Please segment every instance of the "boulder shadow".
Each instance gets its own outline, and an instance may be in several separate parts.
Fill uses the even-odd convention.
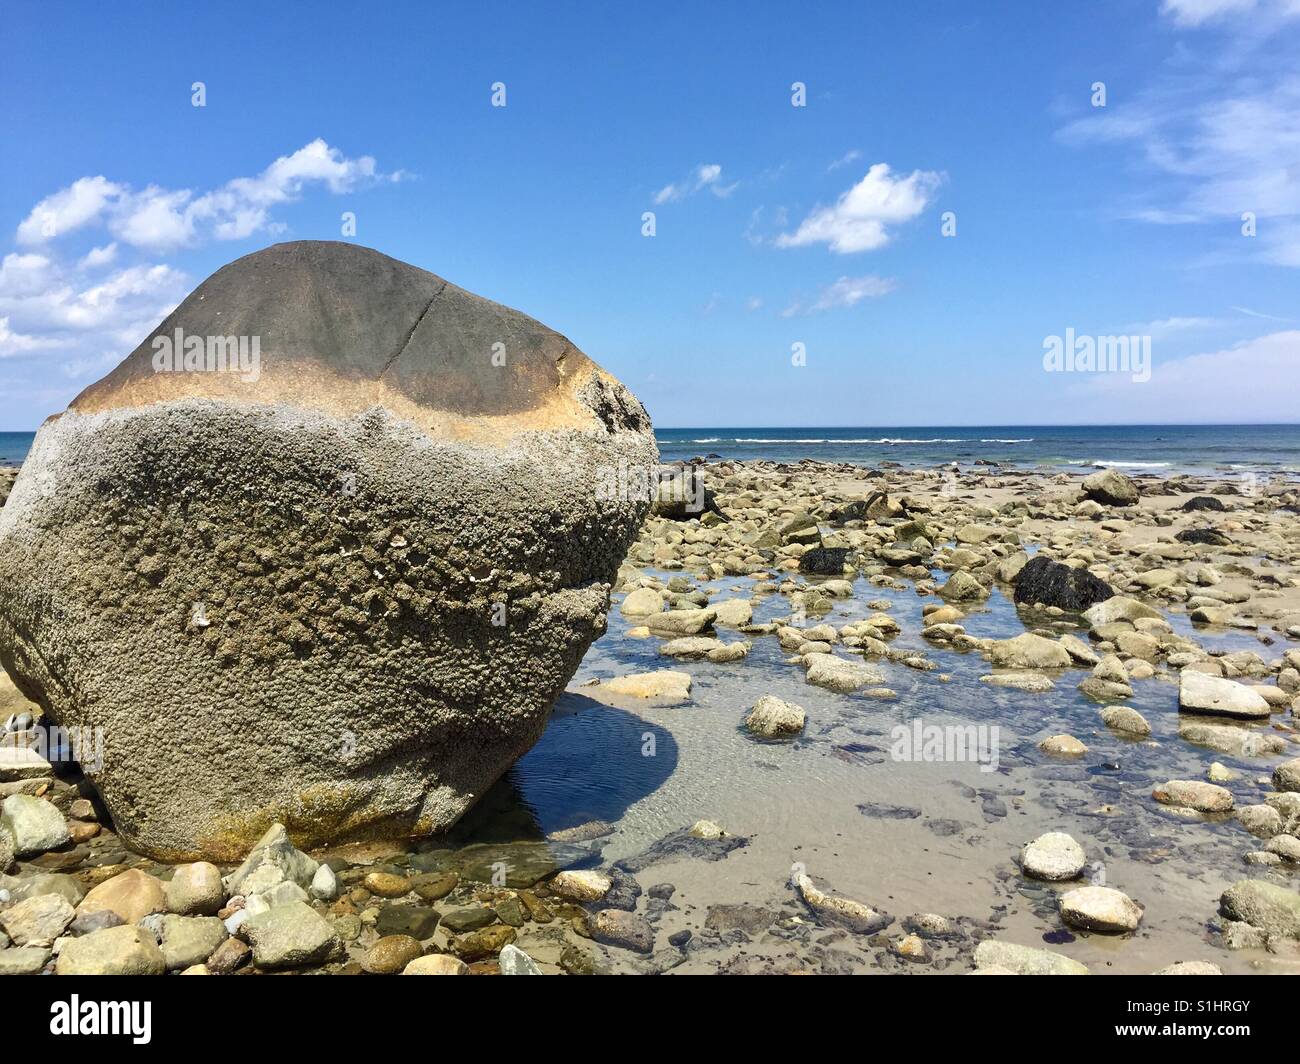
[[[616,824],[632,804],[655,792],[674,772],[679,758],[677,742],[667,729],[627,710],[619,709],[574,692],[564,692],[557,701],[544,735],[450,832],[458,843],[542,840],[552,833],[598,820]]]

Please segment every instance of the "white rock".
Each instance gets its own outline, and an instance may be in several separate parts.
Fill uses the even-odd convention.
[[[1272,713],[1268,701],[1252,688],[1232,680],[1208,675],[1202,672],[1185,669],[1180,674],[1179,707],[1181,711],[1213,714],[1250,719],[1267,718]]]
[[[1068,834],[1061,832],[1051,832],[1040,836],[1025,846],[1020,859],[1022,868],[1026,874],[1034,878],[1051,881],[1063,881],[1076,878],[1085,869],[1086,857],[1081,845]]]

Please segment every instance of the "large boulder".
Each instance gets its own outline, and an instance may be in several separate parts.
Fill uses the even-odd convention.
[[[1104,469],[1088,476],[1083,480],[1082,491],[1084,498],[1112,506],[1126,506],[1138,504],[1139,499],[1139,491],[1134,481],[1126,475],[1114,469]]]
[[[1014,580],[1014,601],[1018,604],[1033,604],[1054,607],[1069,611],[1081,612],[1114,596],[1115,592],[1108,584],[1086,570],[1062,564],[1038,554],[1023,566]]]
[[[0,663],[59,725],[103,729],[103,764],[86,766],[126,843],[158,858],[236,860],[277,820],[300,845],[420,835],[449,827],[541,736],[554,701],[605,624],[610,584],[647,511],[657,454],[649,421],[637,400],[561,335],[522,314],[369,249],[331,241],[280,244],[240,259],[209,277],[120,365],[43,425],[0,517]]]

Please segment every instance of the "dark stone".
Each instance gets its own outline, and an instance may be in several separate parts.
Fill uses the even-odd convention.
[[[1209,528],[1190,528],[1179,532],[1175,537],[1177,541],[1188,544],[1194,544],[1218,546],[1230,546],[1232,541],[1225,535],[1217,530]]]
[[[865,499],[857,500],[830,512],[828,519],[831,524],[841,524],[851,520],[885,520],[895,515],[890,505],[887,493],[883,491],[876,491],[869,494]]]
[[[1080,612],[1113,596],[1115,592],[1109,585],[1085,570],[1073,568],[1040,555],[1031,559],[1021,570],[1014,582],[1014,602],[1019,605],[1036,604],[1055,607],[1074,612]]]
[[[881,803],[862,803],[857,806],[858,811],[865,816],[877,819],[913,819],[921,815],[921,810],[917,808],[890,805]]]
[[[110,910],[101,910],[93,912],[78,914],[69,926],[69,933],[76,936],[87,935],[96,931],[121,925],[125,922],[117,913]]]
[[[837,576],[843,575],[845,564],[850,554],[855,553],[848,548],[837,548],[817,547],[805,552],[799,559],[799,572],[806,574]]]
[[[375,928],[382,935],[406,935],[416,939],[427,939],[433,935],[438,925],[440,917],[437,912],[415,906],[399,905],[390,905],[381,910],[375,921]],[[491,911],[487,910],[490,919]]]
[[[1224,512],[1228,509],[1220,499],[1210,496],[1196,496],[1186,501],[1180,508],[1183,512],[1210,511]]]
[[[455,932],[467,932],[479,929],[491,924],[496,921],[496,913],[490,908],[479,906],[468,906],[447,911],[442,917],[442,922],[444,926]]]
[[[637,902],[642,893],[642,888],[633,876],[617,868],[613,868],[608,871],[612,885],[602,901],[605,908],[633,911],[637,908]]]
[[[827,518],[831,524],[842,524],[851,520],[865,520],[867,515],[867,500],[857,500],[837,509],[831,511]]]
[[[714,492],[705,485],[702,476],[694,466],[680,463],[662,465],[659,470],[657,492],[653,508],[655,515],[678,521],[702,518],[705,513],[714,513],[724,521],[730,520],[718,504]]]
[[[637,873],[656,863],[672,859],[692,858],[713,861],[720,860],[734,850],[746,846],[749,841],[747,837],[730,835],[707,839],[691,835],[688,827],[672,833],[657,841],[641,853],[617,862],[616,869],[631,873]]]
[[[655,932],[651,925],[642,917],[637,914],[617,909],[605,909],[595,914],[590,920],[588,925],[592,938],[600,943],[647,954],[653,953]]]
[[[248,963],[252,955],[252,950],[247,944],[236,938],[232,937],[225,940],[208,958],[205,963],[210,971],[219,975],[232,973]]]
[[[764,930],[773,923],[777,915],[774,911],[758,906],[744,903],[738,904],[710,906],[707,913],[705,925],[708,929],[723,933],[739,930],[752,935]]]

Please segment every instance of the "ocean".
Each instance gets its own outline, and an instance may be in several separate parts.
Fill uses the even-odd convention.
[[[1135,474],[1146,472],[1167,475],[1183,471],[1227,475],[1300,473],[1300,425],[1150,426],[1001,426],[949,427],[656,429],[662,458],[666,461],[713,455],[731,459],[764,459],[789,462],[807,459],[871,466],[888,460],[910,468],[956,462],[965,467],[981,461],[1003,463],[1022,468],[1059,467],[1064,470],[1112,466]]]
[[[674,428],[655,431],[664,461],[714,455],[732,459],[763,459],[791,462],[806,459],[870,466],[889,460],[911,468],[955,462],[964,467],[980,461],[1006,463],[1019,468],[1059,467],[1063,469],[1113,466],[1133,473],[1150,472],[1165,475],[1180,472],[1209,473],[1231,476],[1249,473],[1300,474],[1300,425],[1154,426],[1028,426],[820,428]],[[0,432],[0,465],[20,464],[30,448],[34,433]]]

